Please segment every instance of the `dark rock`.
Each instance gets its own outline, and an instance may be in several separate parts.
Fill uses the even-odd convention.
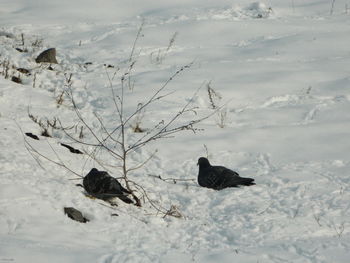
[[[11,33],[6,32],[4,31],[0,31],[0,37],[3,36],[7,38],[15,38],[15,36]]]
[[[56,50],[55,48],[51,48],[44,51],[35,59],[36,63],[51,63],[58,64],[58,63],[56,59]]]
[[[31,133],[25,133],[25,135],[33,139],[38,140],[39,140],[39,137],[38,136]]]
[[[62,143],[60,143],[61,145],[62,146],[66,148],[68,148],[71,153],[79,154],[83,154],[83,152],[81,152],[81,151],[70,146]]]
[[[14,83],[22,84],[22,80],[18,77],[14,76],[12,76],[11,81],[16,82]]]
[[[28,52],[27,49],[15,48],[17,51],[22,53],[23,52]]]
[[[83,223],[85,223],[89,221],[88,219],[84,217],[80,211],[72,207],[64,207],[64,213],[70,218],[76,221]]]
[[[139,125],[136,125],[133,129],[134,132],[137,133],[141,133],[145,132],[143,128],[142,130],[141,126],[140,128]]]
[[[41,136],[48,137],[52,137],[49,133],[47,129],[45,129],[41,132]]]
[[[114,68],[114,66],[110,64],[104,64],[105,67],[110,68]]]
[[[18,71],[21,73],[28,75],[30,75],[30,71],[28,69],[22,68],[17,68],[17,72]]]

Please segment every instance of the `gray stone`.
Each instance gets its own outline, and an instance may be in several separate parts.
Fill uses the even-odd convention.
[[[35,59],[36,63],[51,63],[58,64],[56,57],[56,50],[55,48],[51,48],[49,49],[48,49],[39,54],[37,58]]]
[[[80,211],[72,207],[64,207],[64,213],[70,218],[76,221],[84,223],[88,222],[89,220],[84,217]]]

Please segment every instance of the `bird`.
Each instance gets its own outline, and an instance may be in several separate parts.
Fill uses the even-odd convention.
[[[222,166],[212,166],[208,160],[208,159],[204,157],[200,157],[198,160],[199,171],[198,176],[198,182],[200,186],[210,188],[217,190],[221,190],[225,188],[232,187],[238,187],[242,185],[247,186],[255,185],[254,179],[250,178],[246,178],[240,177],[238,173],[227,168]]]
[[[100,171],[96,168],[92,168],[88,174],[83,178],[83,186],[87,193],[92,196],[96,198],[108,201],[116,197],[120,199],[126,203],[134,203],[127,195],[132,193],[126,189],[119,183],[117,179],[111,176],[105,171]]]

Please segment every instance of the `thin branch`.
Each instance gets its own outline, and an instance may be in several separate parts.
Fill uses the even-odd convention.
[[[90,125],[87,124],[85,120],[82,116],[75,103],[72,90],[71,91],[71,87],[67,87],[70,93],[68,93],[71,99],[72,104],[76,115],[83,124],[89,131],[100,145],[106,148],[108,148],[103,144],[105,143],[98,138],[100,137],[98,137],[90,126]]]
[[[159,139],[168,137],[168,136],[183,130],[192,130],[193,132],[197,132],[195,131],[199,130],[193,127],[194,125],[207,119],[214,115],[216,112],[215,110],[214,112],[206,116],[205,117],[190,121],[190,122],[184,125],[167,130],[163,130],[160,132],[145,140],[131,146],[128,150],[128,152],[130,151],[134,151],[139,148],[152,141]]]
[[[333,15],[334,8],[335,0],[332,0],[330,12],[330,15]]]
[[[20,131],[23,138],[23,140],[24,146],[29,153],[32,157],[43,170],[46,170],[42,165],[40,162],[39,158],[38,157],[34,155],[32,151],[30,151],[29,146],[26,144],[30,144],[27,141],[27,139],[24,134],[25,134],[20,126],[16,120],[14,120],[16,124]]]
[[[121,146],[121,142],[119,140],[120,134],[116,139],[112,136],[113,135],[109,133],[105,125],[104,124],[103,120],[96,114],[98,113],[94,113],[94,115],[99,122],[102,129],[107,135],[107,137],[105,138],[110,138],[113,142]],[[103,139],[105,140],[101,140],[105,142],[107,139]]]
[[[194,98],[202,87],[201,85],[194,93],[191,98],[176,115],[156,133],[157,134],[152,135],[147,139],[143,140],[147,135],[146,133],[146,135],[142,137],[131,146],[130,145],[129,150],[132,150],[138,148],[138,147],[158,138],[165,136],[174,132],[186,129],[193,125],[192,121],[189,123],[176,128],[170,129],[172,130],[167,130],[167,128],[188,110],[188,106],[192,103]]]
[[[163,214],[163,215],[167,213],[167,210],[163,207],[159,205],[158,207],[154,202],[148,195],[146,190],[140,185],[133,181],[128,181],[131,183],[136,187],[137,187],[139,191],[143,193],[144,196],[149,202],[154,209]]]
[[[27,150],[31,151],[41,157],[52,163],[53,163],[58,166],[63,168],[76,175],[82,178],[84,176],[82,176],[66,166],[64,163],[57,162],[45,156],[39,152],[25,139],[25,142],[28,146]]]
[[[172,181],[175,185],[178,182],[194,182],[197,180],[195,179],[188,179],[172,178],[163,178],[159,175],[156,175],[148,174],[148,176],[156,178],[161,180],[165,182]]]
[[[158,96],[176,76],[186,69],[190,68],[192,66],[193,62],[190,63],[182,67],[178,70],[169,78],[167,80],[152,96],[149,100],[140,107],[138,107],[136,111],[133,113],[127,118],[126,119],[124,123],[127,124],[129,121],[131,119],[137,114],[152,103],[157,100],[158,100],[164,96],[158,97]]]
[[[148,157],[145,161],[138,165],[134,167],[127,169],[127,173],[129,173],[131,171],[139,169],[145,165],[147,163],[154,157],[157,152],[157,149],[153,154]]]
[[[114,151],[105,144],[106,140],[106,138],[102,140],[98,137],[91,127],[87,124],[85,120],[82,116],[80,112],[76,106],[72,92],[71,87],[66,87],[68,88],[70,92],[70,96],[73,107],[74,110],[76,115],[83,124],[89,131],[91,133],[98,143],[98,146],[102,147],[114,156],[121,159],[123,158],[121,155]],[[110,136],[106,137],[109,138],[110,138]]]
[[[143,29],[144,23],[145,25],[145,20],[143,19],[138,31],[135,39],[133,45],[130,55],[129,60],[130,63],[132,61],[133,57],[137,42],[141,35],[141,33]]]

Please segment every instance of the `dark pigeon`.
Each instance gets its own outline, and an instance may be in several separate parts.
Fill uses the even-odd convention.
[[[254,179],[250,178],[246,178],[240,177],[238,173],[222,166],[211,166],[207,158],[200,157],[198,161],[199,168],[198,181],[199,185],[203,187],[211,188],[216,190],[220,190],[229,187],[237,187],[241,185],[248,186],[255,185]]]
[[[132,194],[128,190],[123,187],[115,178],[111,176],[105,171],[100,171],[94,168],[83,178],[83,186],[87,193],[94,197],[104,200],[108,201],[113,198],[117,197],[126,203],[134,203],[131,199],[127,197],[127,194]]]

